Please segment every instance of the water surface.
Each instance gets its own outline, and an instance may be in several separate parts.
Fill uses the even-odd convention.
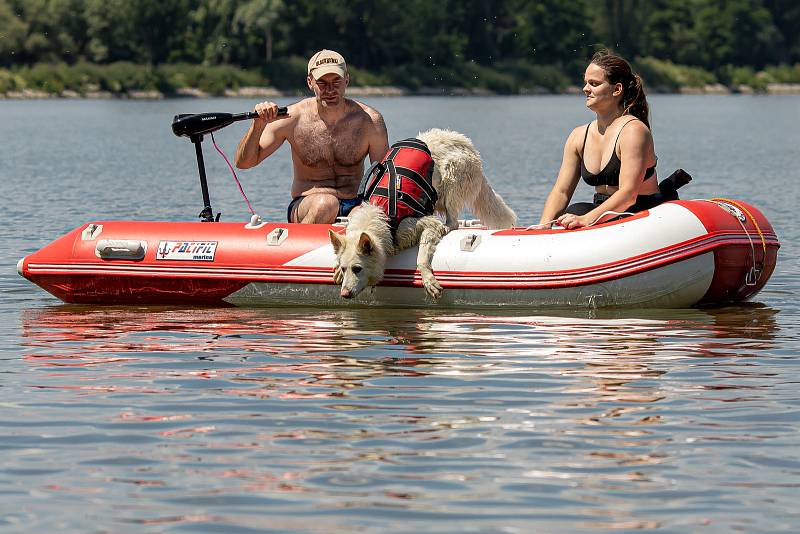
[[[0,230],[0,359],[0,529],[12,532],[554,532],[570,531],[747,532],[798,531],[800,522],[795,503],[800,481],[800,396],[798,392],[798,233],[793,214],[796,203],[798,97],[654,96],[651,102],[660,176],[682,166],[696,178],[682,193],[687,198],[731,197],[751,201],[769,217],[783,244],[774,276],[752,303],[715,309],[603,311],[381,310],[94,307],[64,305],[15,274],[16,260],[72,228],[96,219],[193,220],[202,207],[191,144],[170,134],[169,124],[174,113],[248,110],[254,102],[234,100],[0,102],[0,185],[5,201],[5,223]],[[467,132],[482,153],[490,180],[526,223],[534,223],[559,166],[563,141],[573,126],[591,118],[578,97],[392,98],[369,100],[386,116],[391,141],[437,125]],[[239,175],[257,211],[267,218],[283,218],[288,200],[289,158],[286,148],[257,168]],[[246,220],[246,206],[209,138],[204,144],[213,206],[228,220]],[[215,137],[230,156],[246,125],[233,125]],[[588,198],[591,192],[583,185],[575,195]]]

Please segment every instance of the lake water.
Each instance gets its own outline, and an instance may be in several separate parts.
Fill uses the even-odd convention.
[[[66,306],[15,274],[16,261],[67,231],[95,219],[194,220],[202,205],[191,143],[173,136],[169,127],[174,113],[247,110],[255,103],[243,100],[93,101],[0,101],[0,181],[4,223],[0,229],[0,460],[0,532],[455,532],[767,532],[800,530],[796,500],[800,481],[800,323],[797,219],[800,97],[655,96],[650,101],[661,177],[682,166],[695,178],[681,193],[684,198],[730,197],[751,201],[769,217],[782,242],[776,273],[752,303],[715,309],[547,312],[450,310],[215,309]],[[390,98],[367,100],[385,115],[391,142],[437,125],[468,133],[482,153],[489,179],[527,224],[535,222],[559,166],[563,141],[572,127],[591,118],[579,96],[474,98]],[[239,174],[257,212],[269,219],[284,218],[291,171],[286,147],[257,168]],[[248,211],[225,165],[208,140],[204,143],[212,203],[225,220],[247,220]],[[217,141],[230,157],[247,125],[239,123],[217,133]],[[588,199],[592,193],[582,185],[575,196]]]

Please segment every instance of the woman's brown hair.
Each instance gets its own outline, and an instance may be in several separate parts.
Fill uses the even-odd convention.
[[[604,70],[608,79],[611,84],[621,83],[623,87],[623,113],[628,113],[636,117],[649,127],[649,109],[642,79],[639,75],[633,72],[631,66],[625,59],[606,50],[599,50],[592,56],[591,63],[596,64]]]

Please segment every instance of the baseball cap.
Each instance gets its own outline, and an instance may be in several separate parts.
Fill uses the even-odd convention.
[[[312,56],[308,63],[308,74],[312,76],[316,80],[327,74],[333,73],[345,78],[347,71],[345,60],[342,55],[337,52],[327,49],[323,49]]]

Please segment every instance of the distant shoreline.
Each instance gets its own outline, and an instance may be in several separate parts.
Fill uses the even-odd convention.
[[[237,90],[227,90],[222,94],[212,94],[196,88],[182,88],[171,94],[155,90],[135,90],[116,92],[98,90],[79,92],[72,90],[65,90],[60,93],[53,93],[41,90],[25,89],[0,93],[0,100],[88,99],[116,99],[149,100],[192,98],[283,98],[305,96],[297,91],[284,91],[269,87],[244,87]],[[352,97],[444,96],[519,96],[544,95],[573,95],[582,93],[578,86],[569,87],[562,91],[552,91],[541,87],[528,90],[522,90],[514,95],[499,93],[486,89],[478,89],[443,87],[426,87],[415,90],[394,86],[353,86],[347,88],[347,96]],[[749,86],[743,85],[733,88],[720,84],[709,84],[702,87],[683,87],[676,90],[666,90],[659,88],[650,88],[650,94],[717,95],[800,95],[800,83],[773,83],[758,91]]]
[[[71,65],[60,63],[44,63],[0,69],[0,99],[141,99],[231,97],[260,99],[279,98],[295,98],[310,94],[304,83],[306,75],[306,60],[291,58],[258,70],[249,70],[231,65],[202,65],[182,63],[151,65],[122,62],[99,64],[79,62]],[[350,65],[348,95],[355,97],[536,95],[582,94],[581,76],[558,66],[515,64],[515,69],[466,66],[474,70],[430,69],[414,75],[394,77],[389,73],[372,73]],[[648,94],[671,94],[714,95],[737,94],[800,95],[800,64],[769,67],[757,72],[747,67],[730,67],[720,76],[695,67],[679,65],[652,58],[637,58],[634,67],[645,81]]]

